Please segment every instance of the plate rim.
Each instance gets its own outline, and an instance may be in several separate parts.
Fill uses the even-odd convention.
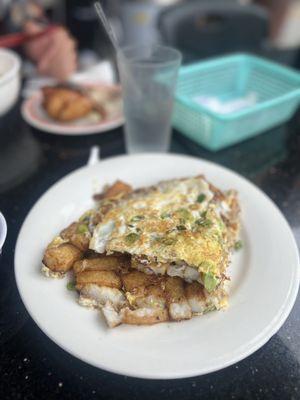
[[[124,125],[125,121],[124,115],[122,115],[106,122],[88,126],[64,126],[59,124],[48,122],[47,125],[42,121],[38,121],[31,113],[29,109],[33,102],[39,100],[42,91],[38,90],[27,98],[23,100],[21,107],[21,114],[26,123],[35,128],[43,132],[60,136],[85,136],[90,135],[99,134],[115,129]],[[116,84],[97,83],[91,86],[99,87],[109,87],[113,89],[117,89],[121,87]],[[90,86],[92,85],[85,85]]]
[[[156,156],[161,157],[161,154],[153,153],[145,153],[133,155],[121,155],[107,158],[92,166],[85,165],[67,174],[57,181],[45,191],[33,205],[26,216],[19,231],[15,247],[14,264],[14,268],[15,278],[19,294],[26,309],[30,316],[42,332],[59,347],[76,358],[92,366],[115,374],[129,376],[134,378],[158,380],[187,378],[204,375],[221,370],[234,364],[244,359],[254,353],[270,340],[272,336],[278,332],[288,317],[295,303],[298,294],[300,281],[300,262],[298,245],[292,230],[284,215],[272,199],[253,183],[243,176],[227,167],[204,159],[191,156],[174,153],[162,155],[166,157],[184,158],[204,163],[222,170],[223,169],[237,177],[248,184],[259,195],[264,197],[273,207],[280,216],[287,229],[297,265],[294,271],[294,278],[284,304],[268,326],[258,335],[253,340],[244,351],[240,351],[239,355],[219,364],[203,370],[200,367],[197,372],[178,372],[164,373],[160,375],[148,373],[134,373],[126,371],[126,368],[116,368],[108,367],[100,362],[93,362],[86,357],[74,352],[66,345],[57,340],[50,334],[43,329],[42,325],[38,322],[27,304],[25,297],[22,292],[21,285],[18,278],[17,267],[17,257],[21,234],[26,222],[28,221],[33,210],[47,195],[47,193],[72,175],[86,169],[94,168],[100,164],[107,163],[111,161],[132,158],[139,158]]]

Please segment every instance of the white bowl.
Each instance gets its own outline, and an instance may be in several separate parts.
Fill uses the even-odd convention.
[[[7,233],[7,226],[6,221],[4,217],[0,211],[0,254],[5,241]]]
[[[10,50],[0,49],[0,117],[4,114],[14,105],[17,100],[19,94],[21,81],[20,72],[21,62],[19,56],[15,53]]]

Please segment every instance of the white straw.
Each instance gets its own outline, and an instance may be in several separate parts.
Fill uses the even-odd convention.
[[[118,52],[120,49],[116,36],[110,23],[106,16],[102,6],[101,6],[100,2],[95,2],[94,5],[96,12],[106,31],[109,37],[116,52]]]
[[[124,55],[118,43],[118,41],[111,25],[107,17],[106,16],[102,6],[99,1],[94,2],[94,7],[98,16],[108,35],[115,50],[118,55],[123,57]],[[140,89],[135,82],[135,81],[129,71],[126,71],[127,76],[126,77],[127,80],[131,83],[132,87],[135,92],[135,95],[140,96],[142,96],[142,93]],[[125,57],[123,61],[125,62]]]

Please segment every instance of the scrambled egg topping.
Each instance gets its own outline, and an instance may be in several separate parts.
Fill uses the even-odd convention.
[[[226,229],[218,212],[215,205],[211,202],[213,195],[206,181],[200,177],[161,183],[147,192],[130,196],[109,211],[95,230],[90,244],[90,248],[100,253],[105,252],[124,252],[137,256],[145,256],[150,260],[161,263],[184,263],[197,269],[201,272],[207,274],[218,275],[225,270],[227,262]]]

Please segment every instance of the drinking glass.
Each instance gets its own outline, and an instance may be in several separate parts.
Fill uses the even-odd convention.
[[[181,53],[173,48],[157,45],[139,46],[125,47],[118,52],[118,63],[122,87],[125,119],[125,130],[126,148],[128,153],[149,152],[164,152],[168,151],[170,145],[171,131],[171,121],[173,105],[174,92],[179,68],[182,60]]]

